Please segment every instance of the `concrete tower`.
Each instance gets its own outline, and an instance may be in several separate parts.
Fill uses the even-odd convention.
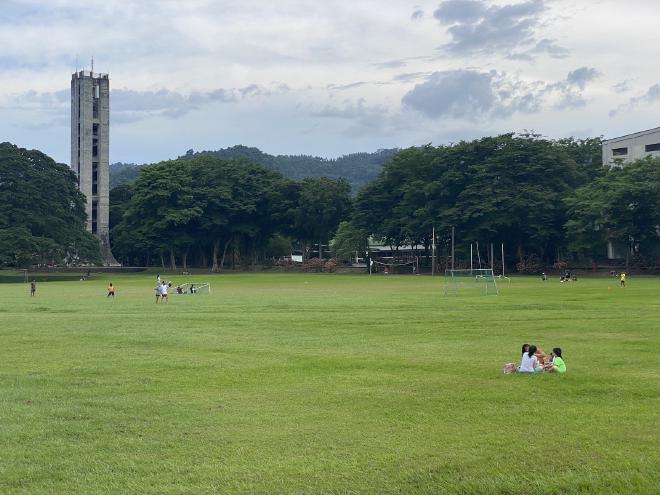
[[[80,71],[72,74],[71,85],[71,167],[77,176],[79,189],[86,196],[87,230],[99,238],[101,243],[101,253],[105,265],[118,265],[111,252],[109,240],[109,75],[87,71]]]

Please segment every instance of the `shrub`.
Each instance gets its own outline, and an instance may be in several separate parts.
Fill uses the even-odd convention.
[[[303,264],[303,271],[308,272],[322,272],[325,264],[324,260],[319,258],[313,258],[306,260]]]
[[[520,262],[517,263],[516,268],[519,273],[527,273],[529,274],[542,272],[544,269],[544,265],[542,261],[538,256],[534,255],[528,255],[530,256],[523,257]]]
[[[337,260],[333,258],[326,261],[323,267],[323,271],[326,272],[334,272],[337,266]]]
[[[568,264],[566,261],[558,260],[553,264],[553,269],[560,271],[566,270],[567,266],[568,268]]]

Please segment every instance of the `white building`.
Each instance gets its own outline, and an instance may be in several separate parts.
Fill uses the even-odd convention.
[[[602,155],[604,164],[615,165],[617,162],[624,163],[630,162],[650,156],[653,157],[660,157],[660,127],[651,129],[603,141],[602,146]],[[615,246],[610,240],[607,247],[607,253],[608,259],[624,258],[626,246]]]
[[[625,162],[629,162],[644,158],[648,156],[660,156],[660,127],[643,131],[603,141],[602,147],[603,164],[613,164],[617,161]]]

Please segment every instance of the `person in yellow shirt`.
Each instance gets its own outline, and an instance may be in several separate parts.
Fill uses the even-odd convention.
[[[620,275],[620,285],[621,287],[625,287],[626,279],[626,275],[623,271]]]
[[[115,294],[115,288],[112,283],[110,283],[107,289],[108,291],[107,297],[112,297],[114,300]]]

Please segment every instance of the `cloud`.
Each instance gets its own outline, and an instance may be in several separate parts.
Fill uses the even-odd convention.
[[[518,4],[493,5],[483,0],[446,0],[434,11],[433,16],[441,25],[445,26],[451,41],[442,47],[444,51],[452,55],[485,54],[499,53],[509,58],[524,60],[531,60],[537,55],[545,54],[558,58],[566,57],[569,51],[557,45],[554,40],[546,39],[536,40],[536,33],[541,23],[541,17],[546,9],[545,0],[528,0]]]
[[[600,73],[594,68],[585,67],[581,67],[572,71],[567,75],[566,82],[570,85],[576,86],[581,89],[584,89],[588,83],[599,77]]]
[[[411,20],[415,21],[419,20],[423,18],[425,14],[423,10],[418,8],[416,9],[415,9],[411,15]]]
[[[342,106],[326,105],[319,110],[314,110],[309,114],[315,117],[345,119],[369,119],[376,116],[380,116],[387,113],[387,109],[380,106],[367,106],[365,98],[360,98],[357,102],[345,101]]]
[[[375,67],[386,69],[393,68],[399,68],[403,67],[407,65],[407,61],[402,59],[403,60],[394,60],[371,64]]]
[[[409,73],[404,73],[398,74],[393,77],[393,81],[398,82],[412,82],[420,79],[424,77],[428,77],[430,74],[427,72],[413,72]]]
[[[545,92],[549,94],[554,94],[558,100],[553,107],[560,110],[581,108],[587,105],[587,99],[583,96],[583,92],[589,84],[601,75],[599,71],[594,68],[583,66],[568,73],[567,77],[563,80],[546,86]]]
[[[631,110],[643,103],[654,103],[660,100],[660,84],[655,83],[644,94],[630,98],[628,102],[610,111],[608,116],[612,117],[616,116],[622,112]]]
[[[403,97],[402,102],[404,106],[418,111],[430,118],[448,117],[474,119],[486,117],[495,118],[507,117],[516,112],[535,112],[539,107],[538,96],[523,83],[496,71],[484,72],[468,69],[461,69],[434,73],[423,83],[417,85]]]
[[[356,101],[345,100],[342,105],[326,105],[317,110],[312,110],[309,115],[316,118],[327,119],[338,121],[342,121],[348,124],[343,131],[344,136],[352,139],[375,133],[391,134],[391,127],[393,124],[393,120],[386,107],[377,105],[367,105],[365,98],[361,98]]]
[[[538,55],[547,55],[552,58],[559,59],[568,58],[570,51],[556,44],[556,41],[551,39],[542,39],[531,48],[521,51],[510,53],[505,57],[512,60],[533,61]]]
[[[472,69],[463,69],[432,73],[423,83],[418,84],[402,98],[402,102],[404,106],[420,112],[430,118],[450,117],[469,120],[506,118],[516,113],[536,113],[549,106],[562,109],[584,107],[587,102],[583,95],[583,91],[589,83],[599,76],[599,72],[592,68],[582,67],[569,73],[564,80],[552,83],[537,81],[523,81],[504,72],[493,71],[485,72]]]
[[[352,89],[363,86],[370,83],[363,81],[357,81],[355,82],[342,85],[332,84],[327,85],[326,89],[333,91],[340,91]]]
[[[110,96],[111,117],[114,124],[131,123],[154,117],[177,118],[208,105],[218,103],[229,103],[259,97],[285,93],[290,90],[289,85],[274,83],[268,87],[252,84],[239,88],[226,89],[222,88],[206,91],[196,91],[185,93],[164,89],[153,91],[141,91],[125,89],[112,89]],[[62,114],[68,115],[70,100],[70,90],[61,90],[54,92],[41,92],[29,91],[11,96],[0,107],[27,110],[37,110],[46,119],[30,124],[36,126],[47,126],[53,123],[63,124]]]
[[[622,93],[627,92],[631,90],[631,82],[633,82],[629,79],[620,82],[611,87],[611,90],[617,93]]]

